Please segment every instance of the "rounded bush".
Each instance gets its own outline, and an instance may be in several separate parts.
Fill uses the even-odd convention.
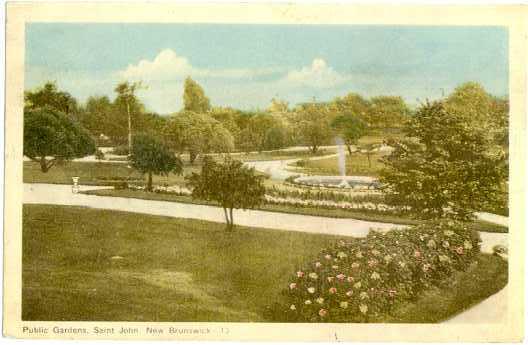
[[[469,230],[464,223],[445,220],[441,220],[403,229],[384,232],[371,231],[366,238],[338,242],[333,248],[325,249],[313,260],[297,271],[291,278],[282,295],[283,299],[270,310],[270,318],[275,321],[298,322],[371,322],[390,314],[392,307],[398,303],[415,299],[420,292],[438,284],[449,277],[456,271],[463,271],[473,262],[480,251],[480,239],[478,233]]]

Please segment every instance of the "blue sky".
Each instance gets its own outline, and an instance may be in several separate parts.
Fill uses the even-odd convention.
[[[508,31],[500,27],[446,27],[322,25],[233,25],[211,24],[57,24],[34,23],[26,25],[26,51],[25,88],[32,89],[51,79],[82,102],[92,95],[107,95],[114,98],[113,89],[118,82],[124,80],[141,80],[149,87],[138,94],[149,110],[165,114],[178,111],[182,106],[183,79],[189,75],[201,84],[214,105],[235,107],[245,109],[265,108],[274,96],[294,104],[314,99],[323,101],[352,92],[357,92],[367,97],[379,95],[401,95],[411,104],[440,97],[443,92],[448,93],[459,84],[468,81],[479,81],[490,93],[501,96],[508,95]]]

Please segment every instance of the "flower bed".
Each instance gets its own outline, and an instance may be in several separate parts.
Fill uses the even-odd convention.
[[[437,285],[457,271],[464,271],[475,259],[480,250],[480,240],[478,233],[471,231],[462,223],[443,220],[424,224],[405,230],[392,230],[386,233],[371,231],[365,239],[353,239],[349,242],[341,241],[333,248],[325,249],[311,262],[296,272],[283,292],[283,300],[270,309],[270,320],[287,322],[374,322],[390,314],[392,308],[395,304],[415,299],[422,291]]]

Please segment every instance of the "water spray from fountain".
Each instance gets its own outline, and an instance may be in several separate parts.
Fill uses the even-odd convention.
[[[350,186],[346,180],[345,178],[346,174],[346,162],[344,146],[344,142],[342,138],[340,137],[336,137],[337,150],[338,156],[338,166],[340,174],[342,178],[342,180],[338,186],[338,187],[345,188],[350,188]]]

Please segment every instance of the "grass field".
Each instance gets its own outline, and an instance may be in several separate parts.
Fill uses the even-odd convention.
[[[263,321],[263,310],[279,298],[280,291],[288,284],[288,278],[302,263],[316,255],[324,247],[337,240],[332,236],[238,227],[232,232],[225,232],[223,224],[74,207],[39,205],[25,205],[23,212],[23,269],[22,320],[157,321]],[[482,254],[477,265],[467,272],[455,276],[441,291],[430,291],[416,302],[396,310],[394,322],[433,322],[441,320],[494,293],[506,284],[507,265],[502,259]]]
[[[130,168],[124,163],[93,162],[67,162],[62,165],[55,166],[46,173],[42,173],[38,164],[34,162],[24,162],[23,179],[24,183],[42,183],[71,184],[73,175],[80,177],[79,183],[86,185],[109,185],[111,181],[122,179],[132,179],[141,182],[146,182],[146,177],[142,175],[134,169]],[[182,175],[169,174],[168,176],[153,176],[153,184],[167,184],[171,185],[183,183],[185,174],[201,170],[199,165],[192,166],[186,164]]]
[[[345,162],[346,172],[347,175],[360,175],[377,177],[383,165],[379,160],[385,153],[376,153],[371,156],[371,164],[369,167],[367,156],[363,153],[358,153],[354,152],[351,154],[347,154]],[[302,160],[290,165],[296,171],[316,175],[341,175],[338,166],[338,157],[329,157],[329,158],[314,160]]]
[[[263,204],[258,207],[259,210],[286,213],[300,214],[336,218],[348,218],[371,221],[399,224],[418,224],[419,221],[405,217],[366,210],[359,211],[334,208],[311,207],[303,206],[294,206],[270,204]],[[212,202],[194,199],[189,196],[181,196],[173,194],[150,192],[126,189],[122,190],[108,189],[85,191],[84,194],[131,198],[151,200],[212,205],[218,205]],[[470,224],[474,230],[488,232],[507,233],[509,228],[484,221],[478,220]]]

